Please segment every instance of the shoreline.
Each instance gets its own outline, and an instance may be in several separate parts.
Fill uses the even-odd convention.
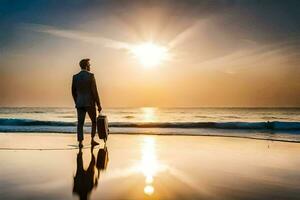
[[[294,143],[300,143],[300,139],[299,141],[293,140],[286,140],[282,139],[266,138],[256,137],[235,135],[207,134],[199,134],[187,133],[183,134],[173,133],[165,133],[145,132],[141,132],[137,133],[133,132],[113,132],[109,134],[112,135],[137,135],[148,136],[146,135],[153,136],[179,136],[186,137],[184,136],[193,137],[212,137],[231,138],[244,139],[255,140],[270,141],[275,142]],[[18,132],[5,132],[1,131],[0,134],[29,134],[35,134],[39,135],[48,134],[67,135],[76,135],[76,133],[72,132],[26,132],[22,131]],[[270,136],[274,136],[274,134],[269,132]],[[84,133],[84,135],[89,135],[89,133]],[[1,146],[0,149],[1,151]]]

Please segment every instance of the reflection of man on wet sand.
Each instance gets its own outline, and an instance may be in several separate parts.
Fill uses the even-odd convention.
[[[73,194],[78,194],[80,198],[80,200],[87,200],[93,188],[97,187],[98,181],[99,176],[101,170],[106,168],[108,160],[108,156],[107,149],[105,146],[103,149],[99,149],[97,157],[97,166],[96,164],[95,157],[93,153],[93,146],[91,149],[91,160],[87,169],[87,170],[84,169],[83,164],[82,152],[82,148],[80,148],[78,153],[77,156],[77,170],[74,179]],[[95,175],[95,165],[96,166],[98,171],[98,175],[96,178]]]
[[[93,149],[91,149],[91,160],[87,169],[88,170],[84,170],[83,163],[82,154],[82,150],[80,147],[79,152],[77,155],[77,169],[76,174],[74,178],[74,182],[73,193],[79,194],[80,200],[84,200],[88,199],[88,196],[91,191],[95,185],[96,181],[94,178],[95,168],[95,157],[93,154]]]

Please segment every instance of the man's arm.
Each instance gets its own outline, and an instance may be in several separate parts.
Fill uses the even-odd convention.
[[[99,97],[97,89],[96,81],[93,73],[92,75],[92,85],[91,83],[92,87],[92,91],[93,97],[97,105],[99,112],[102,110]]]
[[[72,84],[72,94],[75,104],[76,104],[77,95],[76,90],[76,89],[74,81],[74,77],[73,75]]]

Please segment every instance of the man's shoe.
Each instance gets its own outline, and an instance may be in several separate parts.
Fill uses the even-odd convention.
[[[91,143],[92,146],[95,146],[100,144],[94,140],[92,140]]]

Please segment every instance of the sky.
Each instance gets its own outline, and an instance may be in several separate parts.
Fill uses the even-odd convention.
[[[80,71],[78,63],[83,58],[91,58],[91,70],[95,75],[102,105],[104,107],[258,107],[300,107],[300,1],[294,0],[277,1],[261,0],[212,0],[208,1],[192,0],[179,1],[171,0],[117,0],[113,1],[103,0],[0,0],[0,106],[74,106],[71,94],[71,85],[72,75]],[[155,44],[165,50],[167,55],[154,66],[146,67],[132,50],[138,46],[147,43]],[[148,61],[152,59],[151,53],[144,55]]]

